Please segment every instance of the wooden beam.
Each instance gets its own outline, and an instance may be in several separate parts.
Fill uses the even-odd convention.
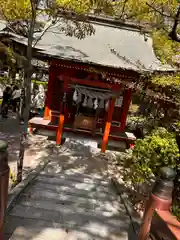
[[[102,140],[102,145],[101,150],[104,154],[105,153],[108,142],[109,134],[110,132],[112,119],[113,115],[114,109],[116,98],[112,98],[110,102],[110,105],[109,106],[107,119],[104,131],[103,139]]]
[[[123,102],[122,107],[123,108],[122,111],[120,123],[121,123],[120,127],[120,131],[123,131],[125,129],[126,125],[126,121],[128,113],[129,107],[131,102],[132,96],[132,89],[130,88],[126,90],[124,94]]]
[[[93,80],[83,79],[85,80],[73,78],[71,76],[70,81],[75,84],[86,85],[94,87],[103,88],[116,91],[119,91],[121,87],[121,84],[118,84],[106,83],[95,80]],[[61,79],[63,78],[60,76],[59,75],[59,79],[62,81]]]

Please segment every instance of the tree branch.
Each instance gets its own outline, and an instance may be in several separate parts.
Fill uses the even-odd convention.
[[[41,34],[35,41],[33,45],[33,49],[34,48],[44,35],[49,29],[50,27],[58,22],[58,19],[57,18],[53,19],[53,18],[49,21],[51,22],[48,22],[44,28],[44,29]]]
[[[166,14],[153,6],[154,5],[150,5],[150,4],[146,2],[146,5],[151,8],[155,11],[159,13],[161,15],[168,18],[174,19],[176,17]],[[179,20],[180,20],[180,19],[179,18]]]
[[[128,1],[129,0],[124,0],[122,11],[120,17],[121,20],[123,16],[125,11],[126,5]]]
[[[175,16],[171,16],[164,13],[157,9],[153,6],[148,3],[146,3],[147,5],[155,11],[162,15],[162,16],[173,19],[174,20],[174,24],[173,24],[171,32],[170,31],[169,36],[173,41],[180,42],[180,37],[177,33],[177,28],[180,21],[180,4],[177,11],[177,12]]]
[[[170,38],[171,36],[171,39],[177,42],[180,42],[180,37],[177,33],[177,29],[180,19],[180,5],[179,5],[175,18],[174,23],[172,29],[172,30],[169,35]]]

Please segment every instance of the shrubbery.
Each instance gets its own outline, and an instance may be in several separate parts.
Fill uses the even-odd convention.
[[[179,155],[179,150],[176,141],[175,135],[169,132],[164,128],[159,128],[153,130],[151,134],[146,136],[144,139],[138,139],[133,150],[131,159],[129,163],[130,171],[129,176],[132,182],[137,183],[141,183],[149,181],[152,175],[157,175],[159,169],[163,166],[168,166],[174,168],[178,167],[176,165],[178,161]]]
[[[153,185],[151,180],[155,178],[154,177],[158,175],[158,172],[161,167],[166,166],[171,167],[177,171],[180,169],[179,156],[180,158],[179,149],[177,143],[177,134],[169,132],[164,128],[160,127],[150,132],[152,133],[146,136],[142,139],[137,139],[134,149],[129,151],[130,154],[127,154],[126,162],[126,166],[128,170],[126,176],[126,180],[130,180],[131,184],[136,191],[144,195],[149,191],[148,186]],[[179,186],[180,182],[179,181],[179,176],[177,175],[175,182],[175,186],[173,196],[173,203],[172,212],[176,215],[178,219],[180,219],[180,215]],[[145,192],[143,187],[143,186],[145,186]]]

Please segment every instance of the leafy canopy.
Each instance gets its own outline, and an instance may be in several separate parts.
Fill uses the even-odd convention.
[[[89,13],[93,10],[103,12],[107,14],[113,14],[113,10],[114,11],[112,2],[109,0],[55,0],[53,1],[48,0],[44,1],[44,6],[42,6],[38,5],[37,12],[42,13],[43,9],[46,14],[49,13],[53,13],[52,11],[53,9],[56,13],[63,10],[74,12],[78,14],[82,14]],[[31,18],[32,10],[31,5],[31,1],[34,1],[32,0],[1,0],[0,5],[1,15],[5,17],[5,19],[10,20],[27,20]]]
[[[115,8],[117,16],[121,16],[121,18],[126,19],[133,19],[137,21],[150,23],[153,24],[159,24],[163,22],[164,22],[164,17],[167,16],[174,16],[176,11],[179,4],[177,0],[158,0],[154,1],[150,0],[126,0],[122,1],[119,1],[118,7],[117,8],[117,4]]]
[[[158,0],[154,1],[150,0],[124,0],[119,2],[119,5],[115,7],[115,10],[117,17],[123,20],[131,20],[142,24],[152,31],[152,35],[154,40],[154,45],[155,51],[160,60],[164,63],[173,63],[172,58],[173,56],[180,53],[180,43],[172,39],[169,35],[174,25],[179,5],[180,4],[178,0]],[[180,34],[180,24],[178,24],[176,28],[176,32]],[[177,18],[180,19],[180,16]],[[180,23],[180,20],[177,22]]]
[[[30,19],[31,15],[31,5],[30,0],[1,0],[0,3],[0,8],[1,14],[5,19],[6,20],[26,20]]]

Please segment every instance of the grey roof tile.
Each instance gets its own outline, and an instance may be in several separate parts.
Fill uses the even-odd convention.
[[[59,30],[62,26],[59,22],[56,25],[48,29],[48,30],[42,37],[39,41],[36,46],[40,51],[42,53],[46,54],[62,59],[70,60],[74,60],[87,63],[98,64],[104,66],[112,67],[116,68],[131,69],[137,71],[141,70],[148,71],[174,71],[175,69],[168,65],[164,65],[157,59],[153,50],[152,42],[152,38],[148,35],[144,36],[139,30],[135,31],[134,29],[127,28],[123,28],[109,26],[105,26],[101,24],[95,23],[92,24],[95,30],[95,34],[87,37],[83,39],[78,39],[74,37],[67,36]],[[14,40],[22,43],[27,44],[27,39],[13,35]],[[35,37],[39,37],[36,34]]]

